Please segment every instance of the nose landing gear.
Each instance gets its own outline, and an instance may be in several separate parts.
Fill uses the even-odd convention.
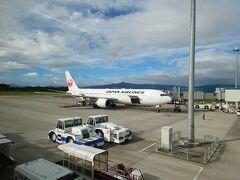
[[[159,113],[160,111],[161,105],[158,105],[154,108],[156,108],[156,112]]]

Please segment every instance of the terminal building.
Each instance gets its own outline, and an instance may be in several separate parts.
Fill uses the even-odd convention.
[[[230,103],[235,102],[236,104],[237,109],[239,107],[238,105],[240,101],[240,89],[225,89],[225,101],[226,103]]]
[[[239,102],[240,100],[240,89],[230,88],[216,88],[215,92],[208,92],[200,91],[198,90],[194,92],[194,99],[197,100],[224,100],[227,102]],[[187,90],[181,91],[180,87],[175,87],[170,93],[174,100],[175,99],[179,99],[188,100],[188,92]]]

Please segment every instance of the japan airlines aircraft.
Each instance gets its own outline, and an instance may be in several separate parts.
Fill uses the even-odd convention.
[[[87,99],[88,100],[93,101],[95,106],[101,108],[115,107],[117,103],[129,105],[135,105],[156,106],[156,108],[158,108],[162,105],[171,102],[172,100],[166,93],[160,90],[146,89],[79,89],[72,77],[68,71],[65,71],[67,82],[68,89],[67,94],[79,97],[82,102],[82,104],[86,104]]]

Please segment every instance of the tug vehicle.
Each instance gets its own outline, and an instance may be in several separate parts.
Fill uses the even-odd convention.
[[[202,102],[198,104],[195,104],[194,107],[196,109],[200,109],[211,110],[212,109],[212,105],[210,104],[206,104]]]
[[[104,141],[108,142],[112,142],[117,143],[119,144],[132,139],[132,133],[129,129],[122,126],[120,126],[108,121],[108,116],[106,115],[94,115],[88,117],[87,123],[86,125],[91,129],[95,130],[96,134],[99,136],[104,138]]]
[[[53,142],[64,143],[73,143],[77,144],[82,145],[82,144],[90,146],[98,146],[96,147],[103,145],[104,143],[103,137],[99,137],[94,131],[87,127],[82,125],[82,118],[78,117],[69,117],[71,118],[58,119],[57,124],[55,129],[50,130],[48,134],[48,138],[52,140]]]

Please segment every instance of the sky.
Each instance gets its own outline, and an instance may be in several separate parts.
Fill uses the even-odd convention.
[[[189,46],[190,42],[190,16],[191,0],[72,0],[0,0],[0,83],[12,84],[22,86],[66,86],[64,71],[70,71],[79,86],[99,85],[122,82],[173,85],[188,85]],[[236,54],[232,48],[240,46],[240,0],[197,0],[196,50],[195,85],[220,84],[234,84],[236,64]]]

